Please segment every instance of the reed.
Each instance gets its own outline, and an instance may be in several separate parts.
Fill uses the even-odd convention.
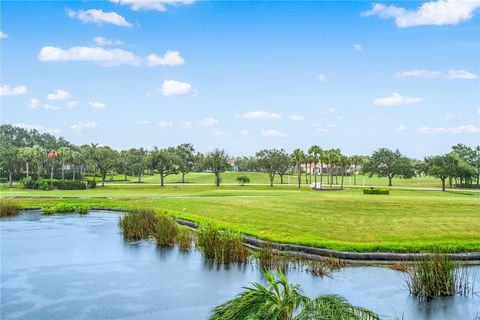
[[[16,201],[9,199],[0,199],[0,217],[11,216],[17,215],[20,211],[21,207],[20,206]]]
[[[258,260],[258,263],[262,271],[275,270],[280,270],[285,273],[289,269],[290,263],[290,256],[280,254],[276,251],[272,249],[271,245],[268,243],[264,243],[261,248],[258,252],[257,256]]]
[[[211,259],[219,263],[242,262],[246,261],[249,253],[246,247],[244,247],[242,241],[243,239],[240,233],[235,232],[228,230],[223,230],[214,224],[212,223],[205,223],[200,226],[197,236],[197,244],[204,254],[206,258]]]
[[[164,213],[156,215],[156,222],[155,231],[154,235],[156,240],[157,245],[164,246],[171,246],[175,245],[177,237],[179,233],[179,229],[178,225],[174,219],[170,216],[166,215],[167,214]]]
[[[458,263],[453,260],[447,253],[438,252],[430,255],[426,255],[420,258],[407,269],[406,276],[406,282],[411,293],[423,300],[430,300],[437,297],[446,296],[451,296],[456,294],[463,295],[468,295],[472,288],[470,286],[470,274],[468,269],[460,267]]]
[[[180,251],[188,251],[191,249],[192,245],[195,240],[195,232],[192,230],[188,228],[184,227],[180,227],[178,232],[176,241],[178,245]]]
[[[156,234],[157,228],[157,214],[152,210],[145,209],[141,210],[137,210],[131,211],[125,214],[120,218],[119,223],[120,228],[122,231],[125,239],[132,240],[138,240],[150,237]]]

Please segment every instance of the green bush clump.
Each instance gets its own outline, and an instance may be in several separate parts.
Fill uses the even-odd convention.
[[[163,246],[171,246],[175,245],[177,237],[179,230],[178,226],[175,220],[170,216],[164,213],[163,213],[156,216],[156,228],[154,236],[158,245]]]
[[[1,179],[0,177],[0,183],[7,183],[8,182],[8,178],[6,178],[2,177]]]
[[[248,176],[242,175],[243,176],[238,176],[236,179],[236,181],[240,184],[238,185],[243,186],[245,184],[250,183],[250,180]]]
[[[51,183],[50,179],[32,179],[30,176],[29,178],[25,178],[21,180],[22,186],[27,189],[44,190],[58,189],[59,190],[83,190],[89,188],[96,188],[96,182],[94,181],[69,180],[55,180]]]
[[[363,194],[374,194],[385,195],[389,195],[390,191],[389,189],[378,189],[371,187],[372,188],[367,188],[363,189]]]
[[[120,218],[119,225],[123,233],[125,239],[130,240],[139,240],[150,237],[156,234],[157,228],[157,218],[156,214],[153,210],[147,209],[141,210],[134,210],[127,213]]]
[[[198,246],[203,252],[206,258],[215,260],[215,261],[220,263],[241,262],[245,262],[248,257],[248,249],[242,244],[243,238],[239,233],[228,230],[223,230],[212,223],[205,223],[200,226],[197,237],[198,241],[197,242]]]
[[[87,188],[89,189],[96,188],[97,185],[95,180],[87,180]]]
[[[19,213],[21,208],[19,204],[13,200],[9,199],[1,199],[0,197],[0,217],[11,216],[13,216]]]
[[[86,214],[88,213],[90,209],[89,207],[85,205],[73,204],[64,203],[60,203],[52,206],[48,206],[41,209],[44,214],[66,213],[71,213]]]
[[[195,232],[189,228],[185,227],[180,227],[179,230],[176,241],[179,247],[179,250],[184,251],[188,251],[190,250],[192,245],[195,240]]]

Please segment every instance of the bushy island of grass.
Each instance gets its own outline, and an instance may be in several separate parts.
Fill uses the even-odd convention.
[[[21,208],[21,206],[16,201],[9,199],[0,198],[0,217],[12,216],[16,215],[20,212]]]
[[[67,213],[71,213],[86,214],[89,212],[90,208],[89,206],[80,204],[59,203],[57,204],[43,207],[41,211],[45,214],[52,214]]]

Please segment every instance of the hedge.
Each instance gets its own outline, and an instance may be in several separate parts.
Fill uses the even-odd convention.
[[[89,188],[96,188],[96,182],[89,180],[85,181],[75,180],[76,181],[70,180],[64,180],[66,181],[58,180],[53,180],[52,184],[51,181],[47,179],[41,179],[35,180],[31,178],[25,178],[21,180],[23,187],[27,189],[46,190],[56,189],[61,190],[83,190]]]
[[[390,191],[389,189],[376,189],[372,187],[373,188],[367,188],[363,189],[363,194],[374,194],[385,195],[389,195]]]

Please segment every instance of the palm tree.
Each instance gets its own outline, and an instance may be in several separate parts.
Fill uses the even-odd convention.
[[[363,164],[363,157],[358,155],[354,155],[350,157],[351,161],[351,165],[352,164],[354,168],[353,172],[354,180],[354,185],[356,185],[356,180],[357,168],[358,166]]]
[[[350,157],[343,155],[341,155],[340,158],[341,172],[342,176],[341,177],[341,188],[339,189],[343,190],[344,178],[346,168],[352,164],[352,161]]]
[[[330,181],[329,182],[330,186],[330,190],[332,190],[333,184],[333,172],[334,168],[338,165],[340,157],[340,153],[341,154],[339,149],[331,149],[327,151],[326,150],[325,158],[329,168],[329,177]]]
[[[58,157],[58,152],[55,150],[53,150],[49,152],[47,156],[51,161],[51,167],[50,184],[50,189],[54,188],[53,187],[53,182],[54,166],[54,162],[57,157]]]
[[[33,160],[36,164],[37,170],[37,179],[40,179],[41,163],[42,162],[44,161],[46,156],[46,152],[42,147],[38,146],[34,146],[32,149],[32,162]]]
[[[258,319],[281,320],[308,320],[312,319],[323,320],[365,320],[369,319],[373,320],[380,319],[376,314],[363,308],[354,306],[349,303],[343,297],[336,295],[322,295],[312,300],[306,296],[298,285],[288,283],[286,277],[281,271],[277,271],[276,277],[269,271],[264,273],[267,284],[266,286],[258,283],[252,283],[252,287],[248,287],[235,298],[215,308],[209,320],[249,320]]]
[[[29,168],[30,163],[33,159],[33,152],[31,147],[24,147],[19,150],[19,154],[20,158],[24,163],[25,161],[26,174],[26,178],[29,178]]]
[[[323,165],[326,161],[326,156],[327,152],[323,150],[322,149],[319,155],[320,169],[320,185],[322,189],[323,187]]]
[[[319,160],[320,155],[322,151],[320,147],[317,145],[312,145],[308,151],[308,152],[310,155],[314,165],[314,183],[315,181],[314,187],[316,190],[317,186],[317,164]]]
[[[62,181],[66,180],[65,179],[64,175],[65,169],[65,163],[71,160],[72,150],[68,147],[60,147],[58,151],[58,157],[60,158],[61,164],[61,173]]]
[[[292,153],[292,159],[295,165],[296,165],[298,177],[298,188],[302,187],[301,186],[301,165],[304,161],[305,157],[305,153],[301,150],[299,149],[295,149]]]

